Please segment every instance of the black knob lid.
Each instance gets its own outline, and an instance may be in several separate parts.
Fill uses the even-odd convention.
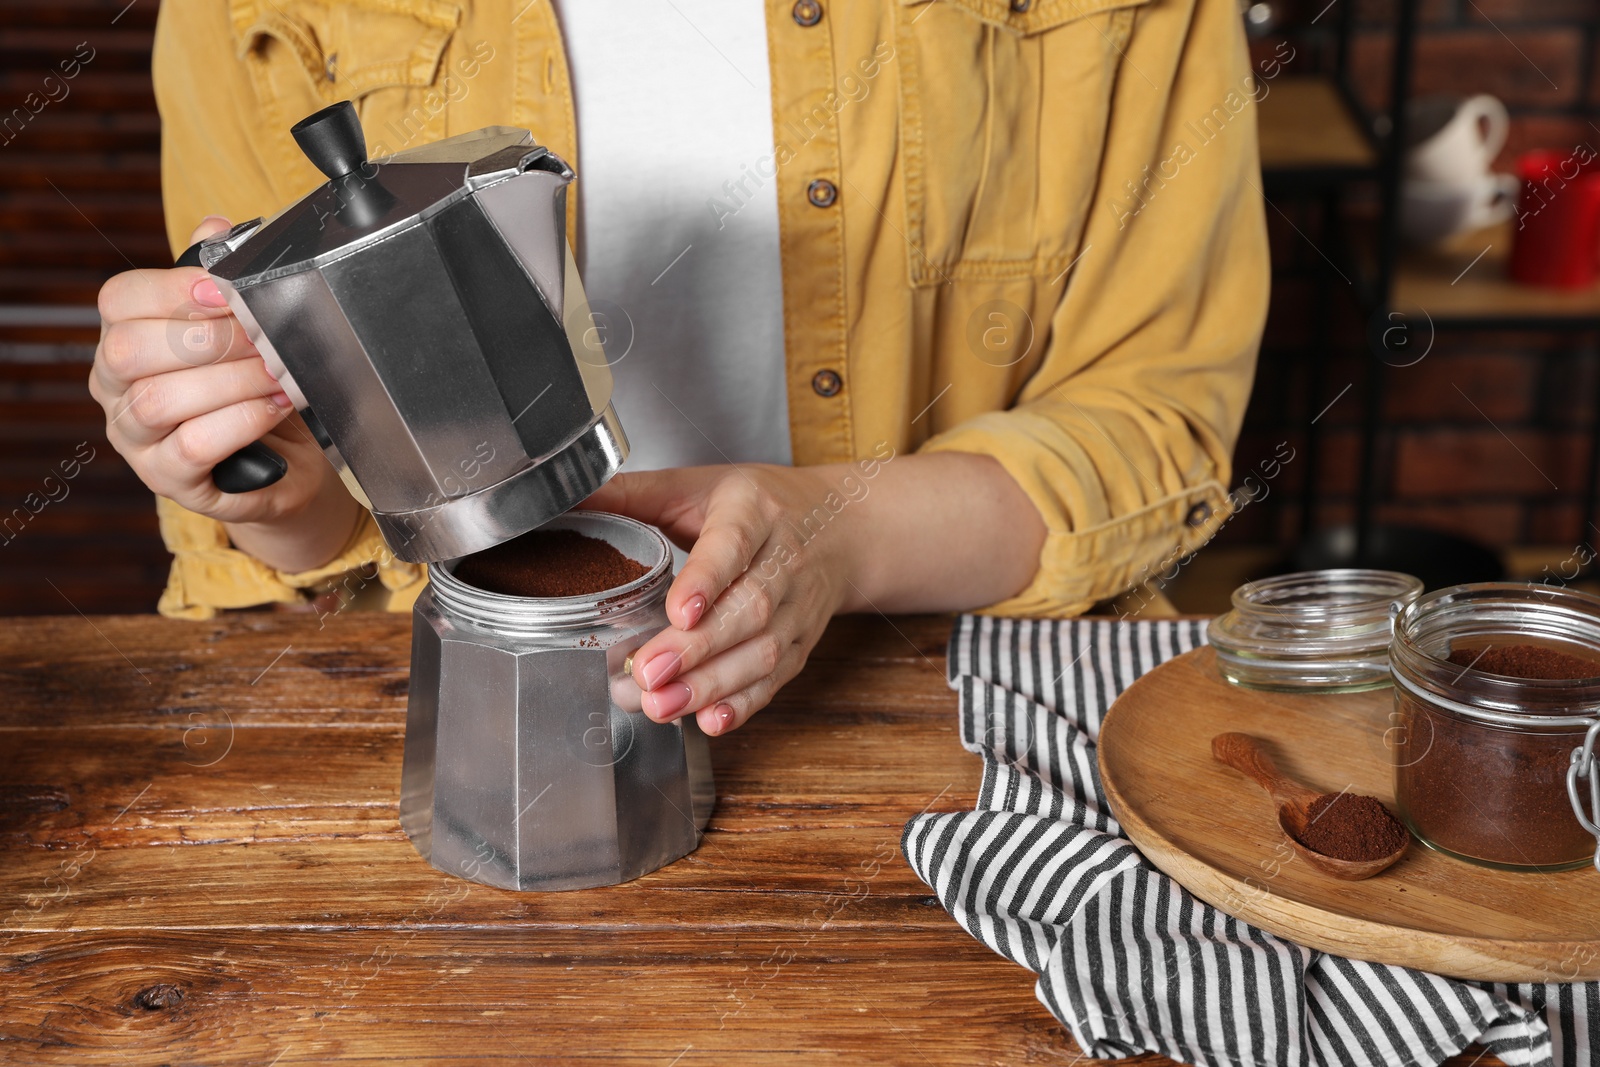
[[[340,101],[316,112],[295,124],[290,131],[306,156],[330,179],[338,179],[364,166],[367,161],[364,135],[354,106],[348,101]]]

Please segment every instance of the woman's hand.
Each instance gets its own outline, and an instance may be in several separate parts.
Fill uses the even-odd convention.
[[[108,440],[150,489],[192,511],[226,522],[235,545],[282,569],[294,571],[315,568],[334,556],[348,537],[360,512],[234,316],[214,281],[199,267],[127,271],[108,280],[98,297],[103,329],[89,380],[90,392],[106,411]],[[211,482],[212,467],[239,448],[261,439],[288,461],[288,473],[271,487],[243,494],[224,494]],[[190,237],[193,242],[228,228],[226,220],[211,217]]]
[[[694,713],[702,730],[715,736],[743,724],[799,671],[833,614],[851,601],[851,534],[837,527],[846,517],[829,511],[828,501],[845,499],[831,477],[836,469],[740,465],[619,474],[582,506],[619,513],[659,526],[672,541],[692,551],[667,594],[666,609],[671,625],[634,652],[632,675],[644,691],[643,710],[650,718],[664,723]]]
[[[858,462],[802,468],[743,465],[620,474],[583,504],[655,524],[691,554],[667,593],[669,626],[634,652],[632,677],[644,691],[641,707],[650,718],[664,723],[692,713],[706,734],[720,734],[743,724],[799,671],[834,613],[856,611],[908,612],[966,610],[1002,601],[1025,587],[1036,571],[1046,531],[1038,511],[1001,464],[990,456],[950,452],[902,456],[884,443]]]

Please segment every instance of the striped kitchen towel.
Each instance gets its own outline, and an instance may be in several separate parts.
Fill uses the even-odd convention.
[[[1239,922],[1195,898],[1139,855],[1111,817],[1098,778],[1093,749],[1101,720],[1114,699],[1146,670],[1204,642],[1204,622],[1079,620],[1042,622],[962,616],[947,650],[949,682],[958,692],[962,744],[985,759],[977,811],[916,816],[907,826],[901,844],[908,860],[962,927],[997,952],[1037,973],[1036,995],[1091,1057],[1117,1058],[1151,1050],[1189,1064],[1282,1067],[1435,1065],[1477,1040],[1510,1065],[1590,1067],[1600,1059],[1600,983],[1511,985],[1467,982],[1319,953]]]

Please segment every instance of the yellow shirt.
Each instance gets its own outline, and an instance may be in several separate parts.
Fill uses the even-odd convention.
[[[865,458],[884,442],[898,451],[950,450],[994,455],[1034,502],[1049,531],[1032,584],[989,611],[1017,615],[1071,615],[1140,583],[1201,544],[1226,516],[1231,452],[1249,393],[1269,287],[1249,57],[1233,0],[767,0],[781,245],[790,436],[797,465]],[[562,39],[549,0],[176,1],[161,6],[153,65],[163,128],[163,179],[169,237],[176,253],[206,213],[241,220],[271,213],[323,181],[289,136],[291,123],[334,100],[355,100],[374,157],[492,124],[525,127],[583,173]],[[393,610],[410,607],[426,572],[392,559],[368,516],[337,559],[311,573],[279,573],[231,547],[221,525],[158,499],[162,530],[175,558],[162,613],[205,618],[218,608],[300,600],[304,589],[373,562]]]

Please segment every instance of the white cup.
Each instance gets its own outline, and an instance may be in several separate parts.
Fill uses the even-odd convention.
[[[1475,185],[1474,179],[1485,172],[1504,146],[1509,130],[1509,115],[1504,105],[1492,95],[1481,94],[1464,99],[1450,96],[1419,97],[1408,105],[1408,147],[1406,157],[1406,172],[1409,177],[1440,182],[1460,181],[1468,186]]]
[[[1515,175],[1481,172],[1470,176],[1458,175],[1447,181],[1412,178],[1405,180],[1402,189],[1400,228],[1402,237],[1410,244],[1424,246],[1437,244],[1457,234],[1504,222],[1513,214],[1521,184]]]

